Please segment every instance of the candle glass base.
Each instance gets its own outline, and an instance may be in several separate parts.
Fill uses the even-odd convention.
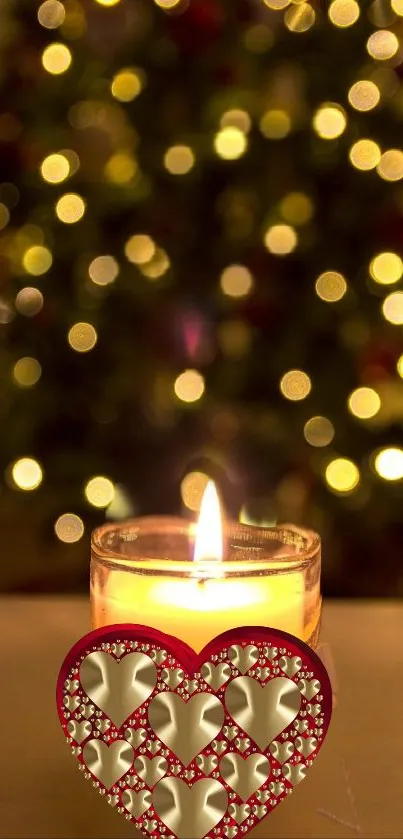
[[[317,534],[290,524],[267,529],[227,522],[224,527],[224,561],[193,562],[195,525],[181,519],[166,517],[148,517],[120,524],[106,525],[94,531],[92,539],[91,580],[92,625],[94,629],[113,624],[136,623],[152,627],[179,638],[199,652],[211,639],[225,631],[241,626],[268,626],[290,633],[315,648],[318,642],[321,610],[320,580],[321,566],[321,542]]]

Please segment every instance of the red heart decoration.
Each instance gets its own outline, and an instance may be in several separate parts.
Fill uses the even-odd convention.
[[[246,834],[281,803],[303,779],[322,746],[330,722],[332,705],[331,683],[323,663],[305,643],[286,633],[266,627],[248,627],[231,630],[215,638],[198,654],[181,641],[156,630],[138,625],[115,625],[89,633],[71,649],[62,665],[57,684],[57,709],[64,733],[84,775],[112,805],[145,835],[170,839],[233,839]]]

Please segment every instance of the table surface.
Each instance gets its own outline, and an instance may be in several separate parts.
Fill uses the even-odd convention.
[[[321,637],[329,646],[333,663],[332,676],[338,700],[327,739],[307,778],[275,812],[248,835],[253,839],[337,839],[359,836],[368,839],[403,839],[403,602],[354,602],[336,601],[325,603]],[[105,802],[77,770],[60,728],[55,706],[55,686],[59,668],[69,648],[91,628],[88,601],[75,598],[9,598],[0,599],[0,659],[3,687],[0,696],[1,743],[0,762],[0,838],[5,839],[136,839],[140,834]]]

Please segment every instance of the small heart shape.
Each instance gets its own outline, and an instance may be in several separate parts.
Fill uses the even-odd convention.
[[[225,703],[230,714],[235,721],[254,741],[262,750],[295,719],[300,709],[301,701],[301,695],[296,685],[289,679],[277,677],[264,686],[246,675],[234,679],[227,688],[225,694]]]
[[[279,666],[290,679],[298,673],[302,666],[302,661],[300,657],[296,656],[292,657],[282,656],[279,662]]]
[[[303,737],[298,737],[295,741],[295,746],[297,750],[305,757],[309,757],[315,750],[317,746],[317,740],[313,737],[301,738]]]
[[[87,695],[109,718],[119,728],[131,714],[147,700],[154,690],[157,680],[157,672],[154,664],[149,657],[141,653],[133,652],[128,654],[119,661],[106,652],[98,651],[87,655],[80,667],[80,677],[81,683]]]
[[[83,759],[86,766],[94,777],[98,780],[109,790],[132,766],[134,755],[132,747],[125,741],[114,741],[109,746],[104,742],[100,740],[92,740],[87,742],[83,749]]]
[[[215,755],[205,756],[201,754],[197,756],[196,760],[196,764],[203,774],[207,776],[218,767],[218,757]]]
[[[277,797],[281,795],[284,791],[285,789],[285,785],[281,782],[271,782],[269,786],[270,793]]]
[[[150,759],[144,756],[138,756],[134,762],[134,768],[139,777],[151,788],[155,786],[167,773],[168,769],[168,764],[165,758],[161,757]]]
[[[249,749],[251,744],[251,741],[247,738],[237,738],[235,741],[235,745],[238,750],[243,753]]]
[[[238,645],[234,645],[229,648],[228,655],[229,659],[240,672],[244,674],[256,663],[259,657],[259,651],[255,646],[251,645],[244,647]]]
[[[244,802],[263,785],[270,775],[270,765],[269,760],[262,755],[251,755],[245,759],[238,755],[234,754],[230,754],[223,757],[220,762],[220,771],[222,776],[226,782],[239,796]]]
[[[172,690],[174,690],[183,682],[185,675],[184,671],[180,668],[170,669],[167,668],[162,671],[162,679],[167,686]]]
[[[251,809],[249,805],[245,804],[239,805],[231,804],[228,811],[230,816],[240,825],[249,817],[251,813]]]
[[[316,679],[309,680],[303,679],[298,683],[298,687],[303,696],[308,700],[310,700],[316,695],[320,692],[321,687],[320,682]]]
[[[80,685],[79,681],[75,679],[73,680],[67,679],[64,684],[67,691],[71,694],[75,692],[80,686]]]
[[[227,809],[228,797],[224,788],[219,782],[212,779],[204,779],[197,782],[190,788],[180,779],[169,777],[159,782],[153,792],[152,802],[159,819],[180,839],[203,839],[218,823],[223,817]]]
[[[125,790],[122,795],[122,803],[126,810],[136,819],[140,818],[151,806],[151,791],[147,790],[142,790],[138,792],[131,790]]]
[[[199,694],[191,698],[187,703],[176,694],[169,692],[164,692],[155,697],[150,704],[148,712],[149,721],[152,729],[156,736],[172,750],[180,760],[186,766],[206,747],[221,730],[224,720],[224,709],[218,698],[210,694]]]
[[[144,728],[138,729],[128,728],[125,732],[125,738],[130,744],[135,750],[146,740],[147,734],[146,730]]]
[[[70,720],[67,726],[67,730],[70,735],[75,741],[76,743],[80,744],[89,737],[92,731],[92,726],[88,721],[84,721],[80,723]]]
[[[285,764],[283,767],[283,774],[286,780],[293,786],[295,786],[301,782],[305,778],[307,769],[304,764],[298,764],[294,765],[290,764]]]
[[[286,741],[281,743],[277,741],[273,741],[270,745],[270,751],[274,758],[282,765],[289,760],[294,752],[294,746],[292,742]]]
[[[307,704],[306,709],[307,713],[314,719],[321,713],[321,706],[318,704]]]
[[[227,682],[231,675],[231,668],[228,664],[222,663],[215,665],[211,662],[207,662],[202,665],[201,671],[201,675],[206,682],[212,687],[214,691],[217,691]]]

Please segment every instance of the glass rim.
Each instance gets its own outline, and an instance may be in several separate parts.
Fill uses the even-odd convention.
[[[251,551],[251,556],[246,558],[244,554],[238,558],[233,557],[219,561],[210,561],[209,568],[214,567],[225,571],[225,575],[252,576],[264,573],[281,574],[299,571],[306,568],[320,556],[321,540],[319,535],[313,531],[296,525],[287,523],[270,527],[262,527],[226,520],[223,524],[223,535],[224,541],[231,544],[233,554],[237,547],[240,552]],[[119,546],[111,540],[121,534],[131,532],[135,535],[171,535],[171,537],[188,537],[189,546],[195,535],[196,522],[179,517],[158,515],[133,518],[123,522],[113,522],[99,526],[91,533],[91,553],[92,559],[109,567],[151,575],[193,576],[195,572],[195,563],[192,557],[181,559],[166,554],[162,549],[160,556],[141,558],[141,553],[130,556],[127,552],[127,539],[122,541],[126,546],[126,553],[119,552]],[[275,540],[283,546],[284,551],[271,556],[265,550]],[[241,544],[233,546],[238,539]]]

